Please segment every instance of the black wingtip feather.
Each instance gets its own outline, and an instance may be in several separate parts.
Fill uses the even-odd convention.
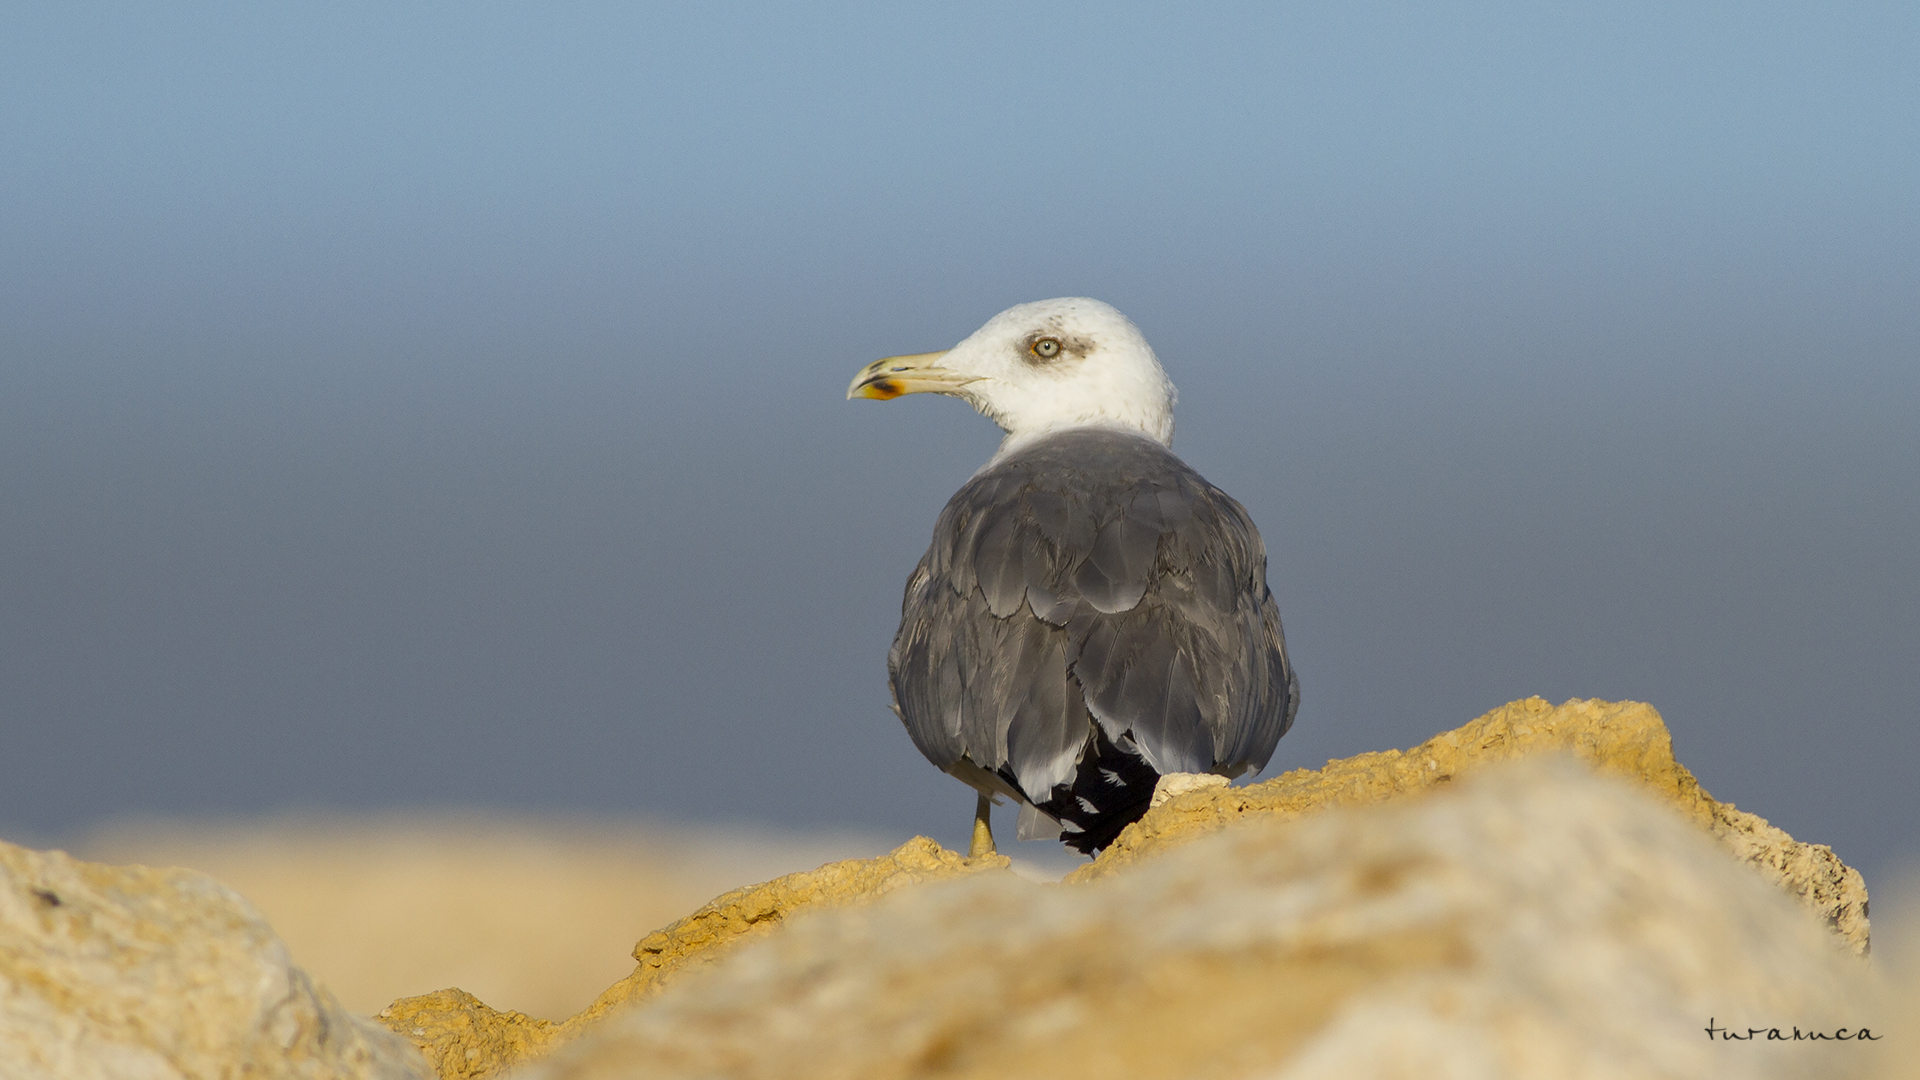
[[[1082,757],[1072,782],[1055,786],[1050,798],[1035,805],[1069,827],[1063,830],[1061,841],[1067,846],[1090,856],[1110,845],[1126,826],[1140,819],[1147,810],[1160,775],[1145,760],[1123,735],[1118,745],[1093,724],[1092,743]],[[1004,768],[1001,774],[1014,779]]]

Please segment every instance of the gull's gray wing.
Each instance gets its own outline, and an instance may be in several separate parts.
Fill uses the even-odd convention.
[[[1052,436],[980,472],[953,496],[938,520],[932,545],[907,583],[900,629],[888,657],[895,708],[921,752],[944,770],[965,771],[960,759],[1013,780],[1033,802],[1045,801],[1058,785],[1069,783],[1097,724],[1108,742],[1134,746],[1157,773],[1212,771],[1232,776],[1264,766],[1297,709],[1298,689],[1286,653],[1277,608],[1266,584],[1264,545],[1243,508],[1154,441],[1114,431],[1078,430]]]

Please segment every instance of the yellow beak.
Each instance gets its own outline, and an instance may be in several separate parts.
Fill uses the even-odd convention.
[[[849,386],[848,398],[869,398],[879,400],[889,400],[903,395],[922,392],[953,393],[975,379],[939,366],[938,362],[946,351],[883,358],[861,369]]]

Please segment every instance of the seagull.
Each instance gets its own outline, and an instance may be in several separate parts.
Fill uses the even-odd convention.
[[[1115,308],[1089,298],[1059,298],[1009,307],[949,351],[885,357],[859,370],[847,397],[886,400],[920,392],[958,397],[1007,433],[996,454],[953,495],[938,518],[930,547],[906,583],[900,627],[887,656],[892,707],[922,755],[977,792],[970,858],[994,854],[989,808],[1004,798],[1018,803],[1020,839],[1056,837],[1082,854],[1094,855],[1145,813],[1160,776],[1210,772],[1230,779],[1264,768],[1298,710],[1299,690],[1266,574],[1265,546],[1245,509],[1171,453],[1175,388],[1139,329]]]

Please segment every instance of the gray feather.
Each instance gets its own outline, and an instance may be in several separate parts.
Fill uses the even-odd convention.
[[[900,631],[888,658],[895,707],[920,750],[944,769],[963,759],[989,772],[1007,769],[1029,796],[1045,799],[1053,786],[1068,780],[1097,723],[1116,744],[1128,737],[1157,771],[1239,773],[1264,767],[1297,708],[1298,690],[1265,574],[1265,549],[1245,510],[1152,440],[1114,431],[1083,429],[1054,435],[980,472],[955,494],[939,518],[931,546],[907,585]]]

